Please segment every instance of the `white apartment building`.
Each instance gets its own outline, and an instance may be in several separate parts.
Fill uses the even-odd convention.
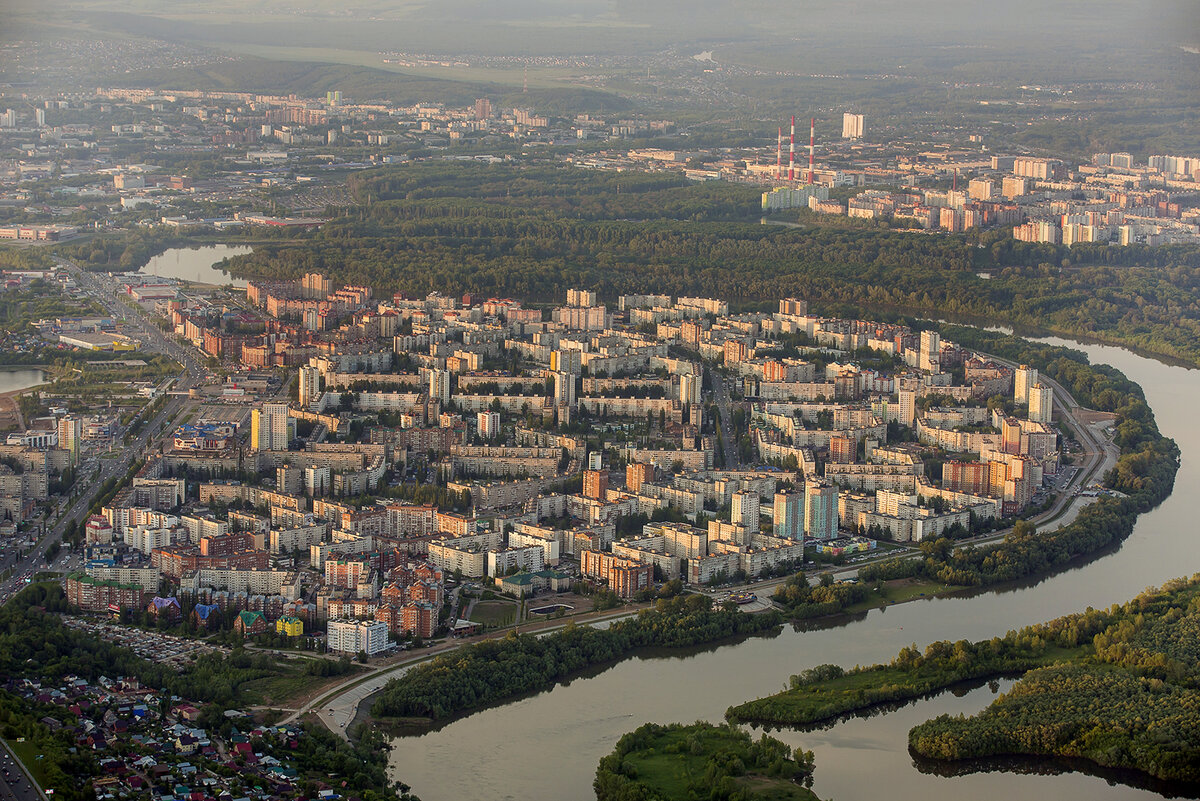
[[[363,653],[370,656],[386,651],[389,645],[387,624],[382,622],[351,620],[330,620],[327,629],[327,643],[330,651],[351,654]]]

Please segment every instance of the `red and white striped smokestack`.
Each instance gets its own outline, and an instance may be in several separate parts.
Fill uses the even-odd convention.
[[[776,178],[778,179],[782,177],[781,157],[782,133],[782,129],[781,125],[778,129],[777,144],[777,165]]]
[[[789,161],[788,180],[794,180],[795,176],[794,165],[795,128],[795,118],[792,114],[791,121],[789,153]]]
[[[815,118],[810,118],[810,134],[809,157],[809,161],[808,184],[814,184],[814,157],[815,135]]]

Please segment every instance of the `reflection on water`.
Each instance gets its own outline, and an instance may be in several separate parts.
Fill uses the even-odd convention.
[[[901,647],[943,639],[982,639],[1065,614],[1125,601],[1149,586],[1200,571],[1200,551],[1193,546],[1194,516],[1189,499],[1200,487],[1196,456],[1200,449],[1200,430],[1192,424],[1194,398],[1200,396],[1200,371],[1164,364],[1116,348],[1051,339],[1046,341],[1086,351],[1093,362],[1113,364],[1142,387],[1164,433],[1176,439],[1184,453],[1173,496],[1140,518],[1131,536],[1113,552],[1055,576],[1007,592],[938,599],[874,610],[842,627],[797,631],[787,626],[782,634],[685,656],[628,660],[602,673],[499,708],[481,712],[419,737],[395,739],[391,760],[394,778],[407,782],[424,801],[459,799],[553,799],[575,801],[595,798],[591,786],[596,765],[621,735],[646,722],[721,721],[728,706],[783,689],[790,674],[827,662],[848,666],[889,661]],[[1160,797],[1154,790],[1109,783],[1111,779],[1075,772],[1049,776],[1000,772],[945,777],[916,770],[906,744],[910,727],[940,713],[977,713],[992,697],[986,686],[959,698],[950,692],[882,715],[848,720],[823,731],[775,733],[782,740],[817,752],[815,791],[823,798],[860,799],[886,795],[890,801],[1039,798],[1079,801]]]
[[[37,368],[11,368],[7,369],[0,369],[0,393],[16,391],[35,386],[44,383],[44,372]]]
[[[238,288],[245,288],[246,280],[231,278],[228,273],[214,266],[223,259],[232,256],[249,254],[253,248],[242,246],[213,245],[194,248],[178,248],[170,249],[152,258],[139,272],[143,274],[220,286],[231,284]]]

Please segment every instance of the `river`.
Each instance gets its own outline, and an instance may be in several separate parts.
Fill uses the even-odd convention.
[[[212,245],[191,248],[175,248],[167,250],[151,259],[139,272],[144,275],[149,275],[199,283],[221,286],[231,284],[238,288],[245,288],[246,280],[231,278],[228,273],[216,267],[216,263],[227,257],[251,253],[253,248],[242,246]]]
[[[1200,548],[1195,547],[1191,495],[1200,485],[1200,431],[1191,415],[1200,390],[1200,371],[1167,365],[1117,348],[1049,338],[1041,341],[1083,349],[1094,363],[1112,364],[1143,387],[1162,431],[1177,440],[1184,456],[1173,493],[1160,507],[1140,517],[1131,536],[1114,552],[1030,586],[968,597],[932,599],[869,612],[865,618],[840,627],[797,632],[789,626],[775,639],[758,638],[684,657],[628,660],[602,673],[507,705],[480,712],[424,735],[393,740],[392,777],[407,782],[424,801],[498,799],[590,801],[595,767],[622,734],[646,722],[721,721],[728,706],[782,690],[790,674],[827,662],[850,666],[890,660],[903,646],[941,639],[984,639],[1065,614],[1126,601],[1147,587],[1200,571]],[[917,771],[907,750],[907,731],[912,725],[946,711],[969,713],[982,709],[993,697],[986,687],[959,698],[948,693],[875,718],[850,720],[816,732],[782,731],[772,735],[816,753],[815,792],[823,798],[843,801],[886,795],[889,801],[994,800],[1028,797],[1075,801],[1157,798],[1161,795],[1076,772],[1051,776],[996,772],[946,778]]]
[[[45,375],[42,369],[33,367],[9,367],[0,369],[0,393],[4,393],[22,390],[44,383]]]

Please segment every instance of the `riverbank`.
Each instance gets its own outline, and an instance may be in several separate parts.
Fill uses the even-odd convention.
[[[604,610],[562,620],[547,620],[523,624],[515,629],[501,630],[466,638],[444,640],[418,652],[407,652],[380,660],[369,675],[350,678],[323,693],[317,699],[303,705],[281,721],[287,724],[307,715],[315,714],[326,727],[344,739],[349,739],[349,733],[359,725],[371,720],[369,712],[364,711],[364,701],[376,695],[384,685],[411,667],[428,662],[441,655],[482,642],[504,638],[518,630],[539,636],[573,625],[589,626],[610,624],[614,621],[635,615],[650,604],[638,604],[614,610]]]
[[[600,761],[593,784],[598,801],[625,801],[635,799],[738,798],[778,801],[820,801],[803,783],[812,781],[813,757],[810,752],[793,753],[789,745],[765,736],[757,740],[737,728],[698,722],[690,725],[673,724],[665,726],[647,724],[623,736],[612,753]]]
[[[1200,579],[1199,575],[1146,592],[1119,608],[1075,614],[985,641],[934,642],[922,652],[913,647],[904,648],[890,663],[845,671],[836,665],[824,665],[790,677],[788,690],[729,708],[725,716],[732,722],[762,725],[807,727],[846,715],[866,713],[878,706],[919,698],[964,682],[1014,675],[1022,677],[1012,689],[979,714],[969,718],[940,716],[910,730],[909,746],[918,757],[951,762],[1010,755],[1085,759],[1100,767],[1139,771],[1156,779],[1194,784],[1200,781],[1200,691],[1196,687],[1200,647],[1194,633],[1200,629]]]
[[[26,393],[43,387],[50,386],[51,382],[44,382],[23,388],[0,393],[0,431],[24,431],[27,427],[20,406],[20,397]]]
[[[937,577],[919,576],[914,568],[906,575],[880,579],[877,590],[872,588],[866,598],[807,619],[805,625],[835,625],[847,622],[849,618],[864,614],[871,609],[948,596],[974,594],[980,591],[977,583],[946,581]],[[1073,394],[1055,382],[1055,392],[1060,395],[1061,408],[1067,422],[1087,446],[1088,461],[1083,470],[1065,489],[1081,485],[1080,480],[1090,480],[1102,466],[1116,462],[1115,447],[1106,439],[1094,438],[1083,435],[1083,425],[1073,418],[1081,409]],[[343,719],[338,727],[344,735],[353,721],[364,722],[369,719],[360,712],[362,701],[378,692],[381,685],[375,680],[370,688],[356,690],[350,697],[352,705],[348,708],[342,703],[328,709],[327,716]],[[1075,525],[1074,517],[1087,501],[1066,496],[1065,491],[1054,506],[1038,518],[1039,522],[1049,522],[1064,515],[1070,518],[1068,525]],[[960,548],[987,546],[1002,548],[1011,533],[1000,532],[953,544]],[[429,730],[439,718],[448,721],[477,710],[486,704],[473,703],[445,714],[429,715],[430,723],[418,728]],[[493,703],[504,703],[529,693],[542,691],[558,682],[560,678],[538,687],[524,687],[506,698],[498,698]],[[389,716],[403,719],[408,729],[413,720],[428,716],[403,709],[399,714]],[[1083,553],[1070,551],[1067,557],[1055,564],[1054,568],[1066,568],[1075,560],[1086,556],[1086,549]],[[754,585],[754,589],[761,593],[788,580],[782,580]],[[924,568],[925,561],[920,554],[904,558]],[[1026,573],[1012,577],[1013,582],[1030,576]],[[988,582],[998,590],[1004,582]],[[612,665],[628,656],[605,661]]]
[[[449,719],[461,714],[507,701],[522,694],[552,686],[576,672],[597,665],[622,660],[645,648],[677,649],[704,645],[720,640],[777,631],[783,617],[778,612],[745,614],[735,608],[713,609],[710,597],[693,594],[658,600],[654,607],[632,618],[616,622],[605,629],[569,625],[561,631],[544,637],[508,636],[503,639],[480,643],[407,671],[404,676],[388,685],[370,710],[375,717]]]

